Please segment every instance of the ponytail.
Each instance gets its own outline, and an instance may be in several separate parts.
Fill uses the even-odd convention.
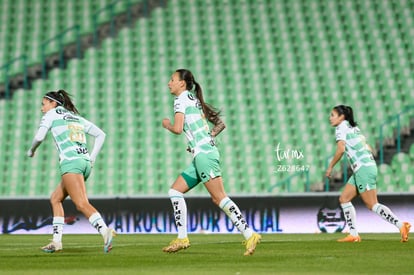
[[[209,121],[215,125],[219,123],[221,121],[220,118],[220,111],[204,101],[203,93],[200,84],[195,81],[194,78],[193,74],[188,70],[184,69],[179,69],[175,72],[179,73],[180,79],[185,81],[187,90],[191,91],[194,89],[195,94],[198,99],[200,102],[202,109],[202,110],[208,121]]]
[[[62,106],[69,111],[75,114],[79,114],[79,113],[73,102],[72,102],[70,94],[63,90],[58,90],[57,92],[53,91],[47,93],[44,97],[52,101],[56,102],[58,106]]]
[[[195,92],[196,96],[199,100],[202,107],[203,112],[208,120],[209,121],[215,125],[220,121],[219,116],[220,118],[220,111],[219,111],[215,108],[209,104],[204,101],[203,95],[201,87],[198,83],[194,81],[195,88]]]
[[[353,111],[352,107],[344,105],[338,105],[333,108],[338,114],[339,115],[344,115],[345,119],[346,120],[347,120],[352,127],[353,127],[357,126],[357,122],[354,119]]]

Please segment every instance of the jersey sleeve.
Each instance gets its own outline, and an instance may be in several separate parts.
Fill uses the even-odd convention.
[[[97,132],[103,132],[102,130],[93,123],[88,120],[84,118],[82,118],[82,124],[84,125],[84,129],[85,133],[95,137],[96,136],[100,134]]]
[[[91,122],[83,118],[84,129],[85,133],[90,135],[94,137],[95,139],[94,146],[90,155],[91,162],[95,162],[97,156],[101,150],[102,147],[106,137],[106,134],[101,129]]]
[[[185,115],[185,107],[186,109],[185,103],[182,99],[181,97],[176,97],[174,103],[174,113],[184,113]]]
[[[32,157],[38,146],[42,143],[51,127],[52,127],[54,111],[50,111],[43,115],[43,116],[39,125],[39,127],[33,139],[31,147],[28,152],[27,151],[28,156]]]
[[[55,109],[51,110],[45,114],[44,115],[41,120],[40,125],[39,123],[39,128],[43,127],[49,130],[52,126],[52,125],[54,118],[54,113],[56,112],[53,110]]]
[[[340,141],[341,140],[345,141],[346,139],[346,133],[345,128],[346,126],[342,124],[341,124],[336,127],[336,133],[335,131],[336,137],[336,141]]]
[[[86,134],[90,135],[96,138],[96,137],[101,136],[105,136],[105,132],[100,128],[88,120],[83,118],[83,122],[85,133]]]

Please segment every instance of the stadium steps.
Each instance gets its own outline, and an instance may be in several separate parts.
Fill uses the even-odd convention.
[[[18,14],[21,22],[25,22],[27,18],[33,20],[31,16],[32,10],[41,9],[45,9],[50,11],[51,15],[48,14],[41,18],[35,18],[33,24],[20,24],[16,26],[23,36],[21,40],[26,41],[39,46],[26,45],[18,46],[23,43],[17,44],[17,50],[10,46],[5,46],[11,53],[5,56],[3,60],[10,60],[16,56],[24,54],[28,55],[28,64],[27,73],[29,89],[32,81],[37,79],[42,78],[41,50],[39,45],[45,41],[59,34],[59,30],[63,30],[75,25],[73,18],[61,13],[65,12],[69,9],[72,13],[82,13],[83,18],[80,32],[81,36],[80,41],[80,48],[81,56],[86,49],[99,45],[103,40],[116,34],[123,28],[131,26],[139,18],[145,16],[160,5],[164,5],[165,0],[151,1],[136,0],[124,1],[114,1],[106,0],[101,2],[87,1],[82,1],[78,2],[66,1],[51,2],[52,5],[44,6],[37,2],[32,5],[28,5],[20,1],[17,9],[6,1],[2,4],[6,6],[11,5],[11,14]],[[9,73],[9,85],[11,96],[14,90],[24,88],[24,75],[21,62],[16,62]],[[61,68],[58,44],[54,42],[48,45],[46,49],[46,75],[50,71],[56,68]],[[65,68],[70,59],[77,58],[77,49],[76,38],[73,31],[70,35],[65,36],[63,51],[63,61]],[[98,17],[98,25],[96,40],[91,16],[98,7],[102,8],[110,4],[115,4],[115,11],[116,15],[113,20],[113,25],[107,12]],[[50,25],[42,27],[49,31],[44,33],[39,26],[39,22],[47,22],[46,16],[52,17]],[[6,32],[10,33],[9,39],[3,41],[9,41],[9,44],[15,41],[16,33],[12,27]],[[0,99],[5,98],[6,89],[7,83],[0,83]],[[137,2],[131,6],[130,10],[125,11],[126,6],[130,2]],[[35,37],[31,37],[32,33],[39,34]],[[33,32],[33,26],[38,27]],[[29,11],[25,18],[25,11]],[[65,20],[60,20],[63,18],[72,18]],[[1,22],[6,22],[7,17]],[[113,27],[113,34],[111,29]],[[45,36],[46,33],[50,35]]]

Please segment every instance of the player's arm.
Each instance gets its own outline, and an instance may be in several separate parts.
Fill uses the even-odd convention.
[[[33,139],[32,144],[30,148],[27,152],[27,156],[32,157],[34,156],[36,150],[46,137],[47,133],[51,127],[53,119],[53,113],[49,112],[43,116],[38,129]]]
[[[224,130],[226,126],[222,120],[218,117],[217,117],[216,121],[212,130],[211,131],[211,135],[212,137],[216,137],[219,134]]]
[[[166,118],[165,117],[162,121],[162,126],[166,129],[173,133],[178,135],[182,133],[184,126],[184,117],[185,117],[184,113],[178,112],[176,112],[174,118],[174,122],[172,125],[170,119]]]
[[[30,148],[27,152],[27,156],[32,157],[33,157],[36,150],[46,137],[48,130],[48,128],[41,126],[40,126],[34,138],[33,139],[32,144]]]
[[[92,163],[94,163],[96,159],[97,156],[101,150],[105,140],[106,136],[105,132],[98,127],[94,124],[92,122],[86,121],[87,122],[87,126],[85,128],[85,132],[89,135],[93,136],[95,140],[94,141],[94,146],[90,155],[90,159]]]
[[[345,141],[343,140],[338,140],[337,143],[337,148],[335,154],[333,158],[329,164],[325,175],[326,177],[330,177],[331,176],[331,172],[333,168],[336,164],[342,157],[345,151]]]

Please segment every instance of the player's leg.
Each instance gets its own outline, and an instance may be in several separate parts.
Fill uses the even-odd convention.
[[[191,164],[182,174],[178,176],[174,183],[172,185],[168,193],[170,200],[172,204],[175,222],[177,228],[178,234],[177,238],[171,241],[169,245],[163,248],[163,251],[169,253],[178,251],[184,249],[188,248],[190,244],[188,237],[187,228],[187,208],[185,200],[183,195],[190,189],[189,185],[193,187],[200,181],[196,177],[194,168]]]
[[[87,218],[91,217],[95,213],[98,211],[89,203],[86,192],[83,175],[74,173],[67,173],[62,176],[63,181],[62,181],[65,189],[78,210]]]
[[[245,239],[249,239],[252,236],[253,232],[249,227],[246,221],[239,208],[227,195],[225,191],[221,175],[221,169],[219,161],[219,155],[213,152],[208,154],[201,153],[195,157],[195,163],[197,172],[201,180],[204,184],[210,195],[212,199],[213,203],[220,207],[226,214],[243,235],[244,235]]]
[[[170,199],[172,204],[175,221],[177,228],[178,234],[178,238],[181,239],[187,238],[187,208],[186,203],[184,198],[184,194],[189,190],[186,180],[184,179],[182,175],[179,175],[171,187],[168,193]],[[194,180],[197,182],[199,180]]]
[[[400,230],[401,236],[401,241],[404,242],[408,241],[408,236],[411,225],[407,222],[402,221],[386,206],[378,202],[377,195],[376,187],[376,183],[377,175],[378,171],[376,166],[372,166],[368,167],[361,167],[358,171],[356,178],[357,178],[357,182],[364,183],[357,185],[359,189],[360,187],[361,198],[364,202],[368,209],[369,209],[378,215],[386,221],[395,226]]]
[[[339,198],[339,201],[345,217],[350,233],[351,234],[346,237],[337,241],[342,242],[359,242],[360,238],[358,232],[356,228],[356,213],[355,208],[352,203],[352,199],[358,195],[356,187],[354,184],[354,180],[353,175],[347,183],[344,188]]]
[[[369,209],[375,213],[383,219],[391,224],[392,224],[398,228],[401,234],[401,242],[408,242],[408,236],[411,225],[407,222],[402,221],[386,206],[378,202],[376,189],[372,189],[374,190],[369,190],[361,194],[361,198],[364,202],[368,209]]]
[[[63,183],[60,183],[51,195],[50,200],[51,205],[53,214],[52,227],[53,225],[53,237],[52,242],[42,248],[43,252],[48,252],[50,253],[62,250],[63,248],[62,244],[62,240],[64,221],[64,213],[63,204],[62,204],[64,200],[68,195],[66,191],[63,187]]]
[[[115,234],[113,230],[108,228],[106,224],[100,214],[89,202],[87,197],[83,174],[71,173],[67,173],[62,176],[62,181],[65,189],[78,210],[88,219],[90,223],[102,236],[104,240],[104,251],[109,252],[112,247],[112,238]]]
[[[232,201],[227,195],[224,190],[223,184],[221,175],[217,177],[213,178],[208,181],[204,184],[206,188],[210,194],[213,202],[222,209],[232,222],[238,229],[242,233],[246,240],[252,236],[253,232],[247,223],[237,204]]]
[[[218,153],[213,152],[206,154],[198,154],[195,161],[198,174],[211,196],[213,203],[219,206],[243,235],[246,241],[246,250],[245,255],[251,255],[255,252],[256,245],[260,242],[261,236],[253,231],[249,226],[239,208],[227,195],[225,191],[221,175],[221,170]]]
[[[245,256],[252,255],[254,252],[257,245],[261,241],[261,236],[253,231],[249,226],[246,221],[237,204],[228,197],[225,193],[221,175],[217,177],[212,178],[204,184],[210,194],[214,203],[220,207],[242,234],[246,240],[244,243],[246,247]]]

